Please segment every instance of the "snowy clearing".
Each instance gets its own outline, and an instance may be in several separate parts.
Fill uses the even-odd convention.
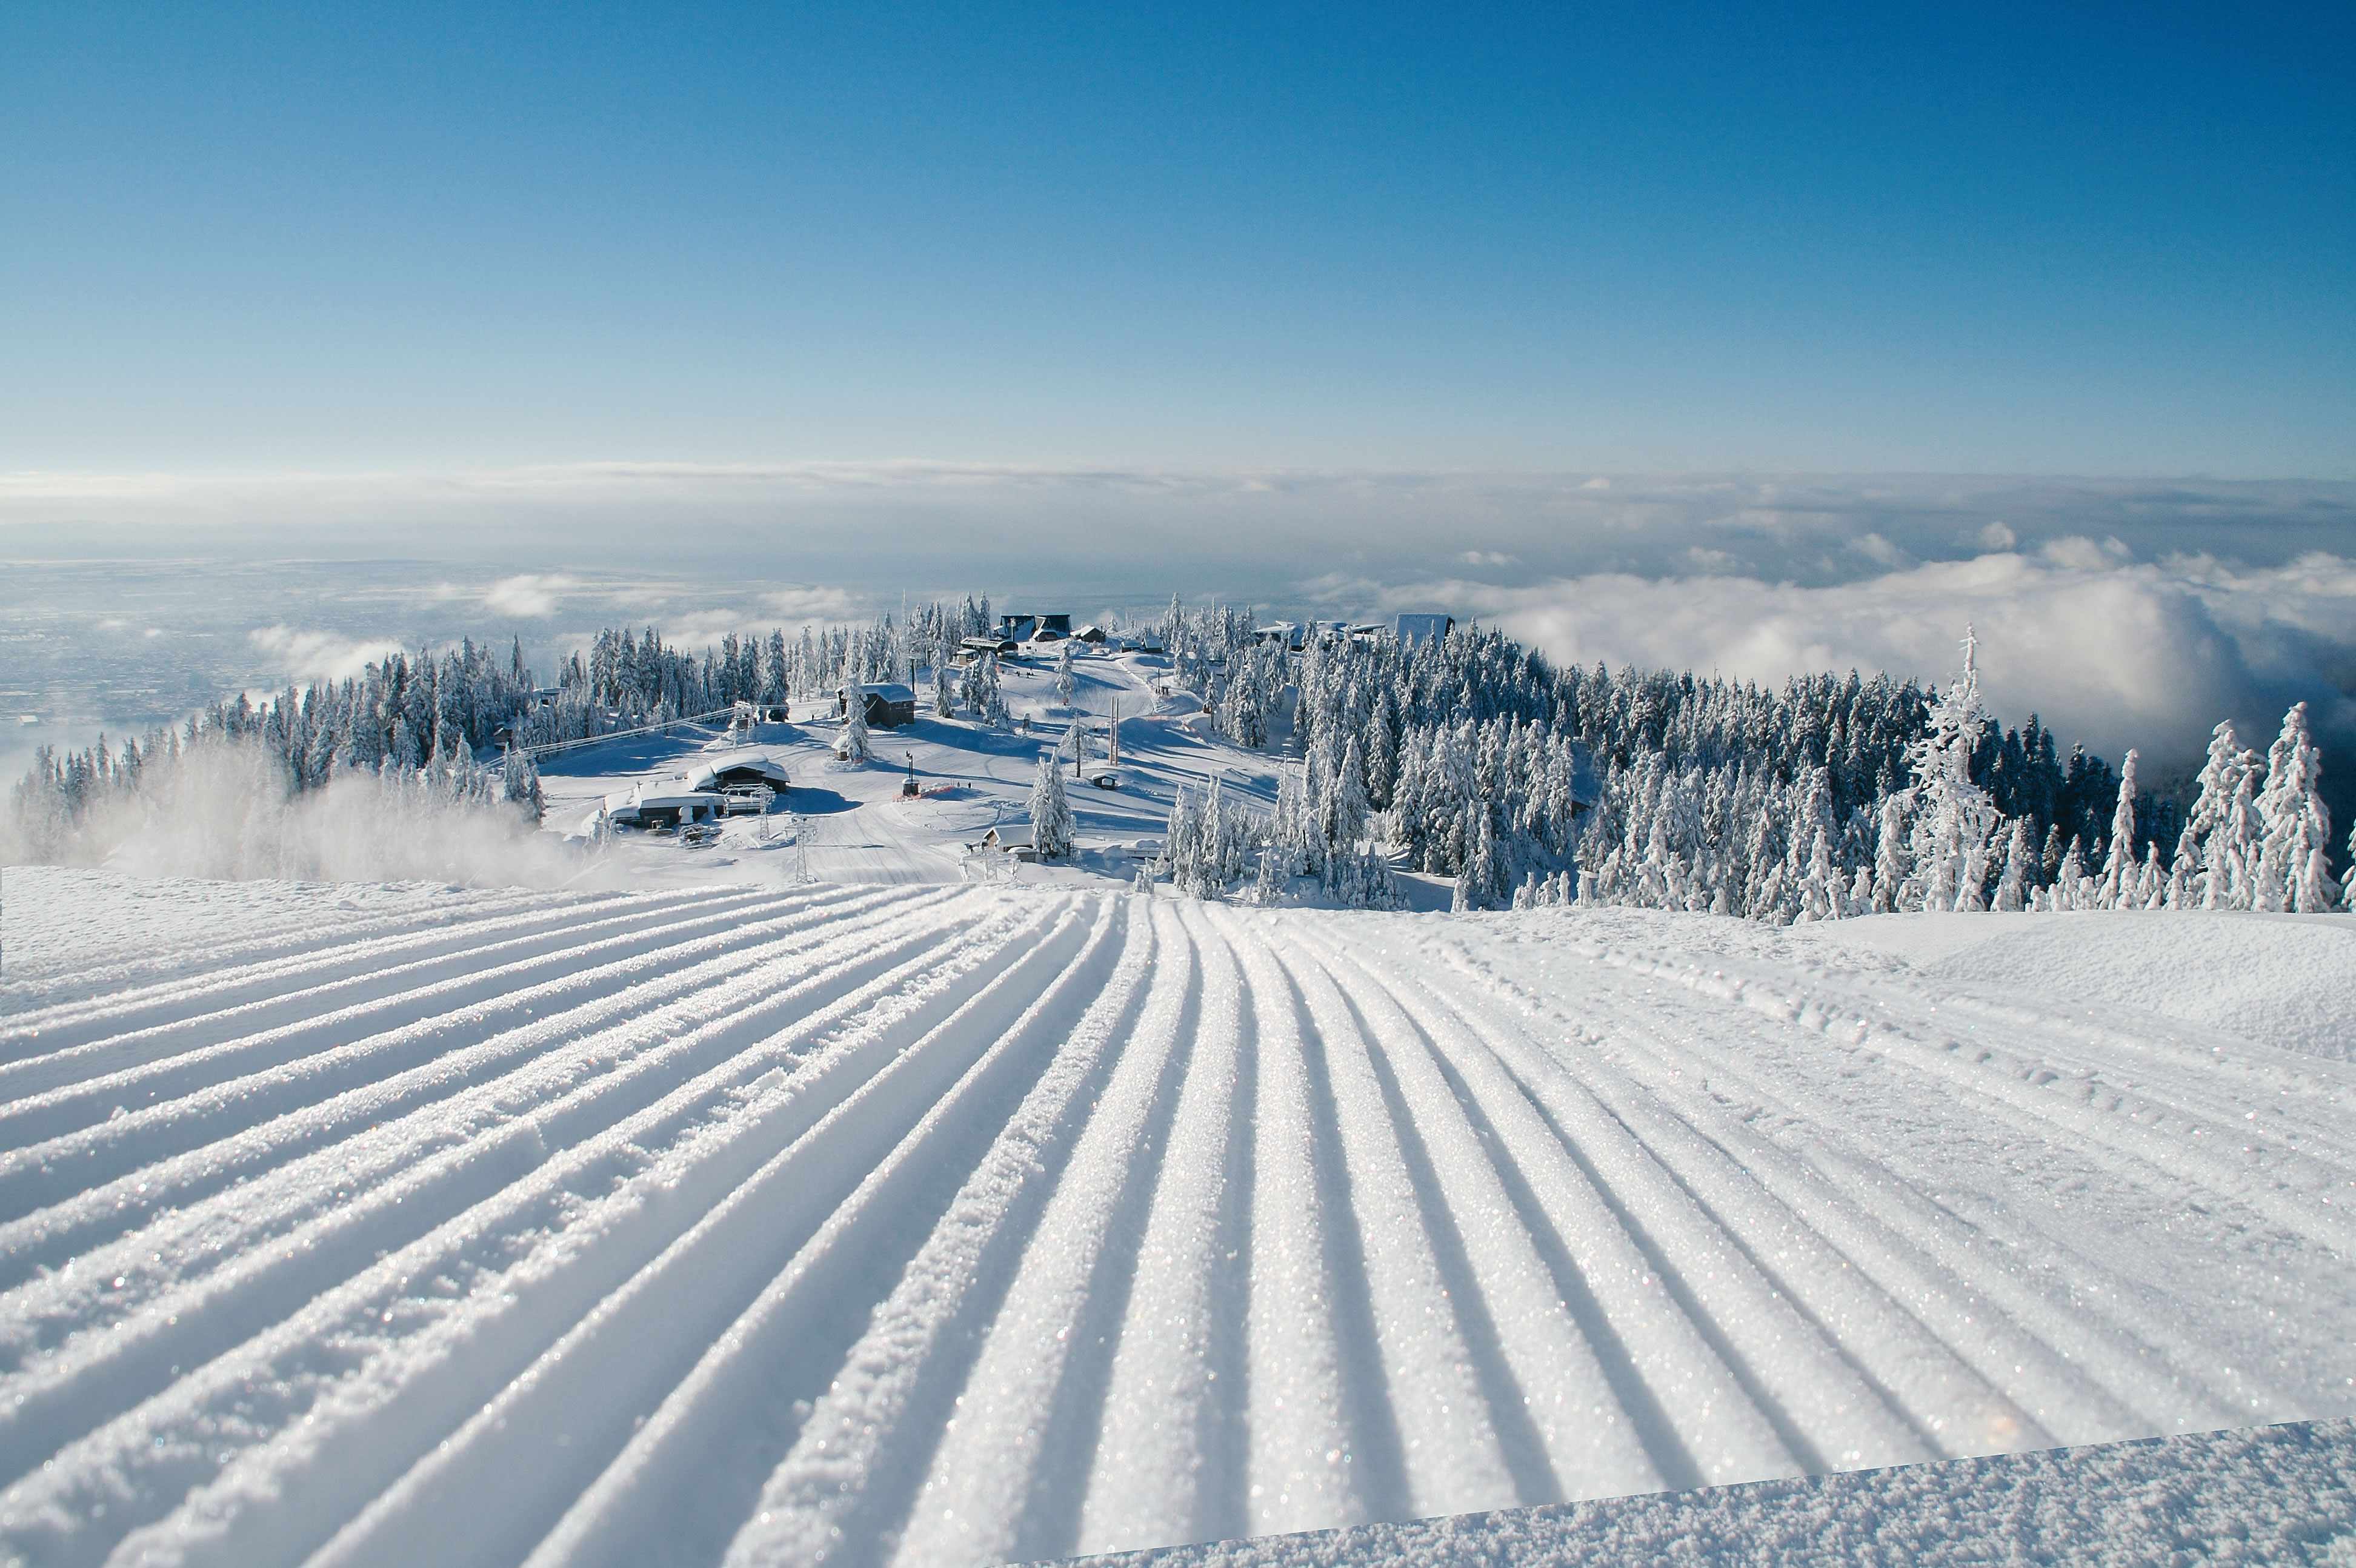
[[[86,873],[7,873],[8,1017],[0,1025],[0,1532],[28,1561],[327,1562],[982,1562],[1214,1540],[2356,1413],[2356,1080],[2345,1023],[2306,1019],[2303,1053],[2072,994],[2090,933],[2241,943],[2297,970],[2356,950],[2356,927],[2233,916],[1897,917],[1794,930],[1633,911],[1454,917],[1278,912],[1060,890],[820,885],[501,895],[250,883],[222,930],[188,890]],[[135,907],[170,973],[71,934],[120,923]]]

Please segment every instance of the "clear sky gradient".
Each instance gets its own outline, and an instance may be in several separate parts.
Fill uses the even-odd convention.
[[[424,471],[628,459],[720,462],[892,459],[1394,469],[1874,471],[2356,477],[2356,8],[2244,6],[1304,7],[1290,5],[134,5],[23,2],[0,8],[0,471]]]

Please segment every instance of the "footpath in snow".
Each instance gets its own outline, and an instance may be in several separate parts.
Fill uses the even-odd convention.
[[[1699,916],[1551,911],[1467,917],[1271,912],[1045,887],[743,885],[558,894],[244,884],[219,920],[203,886],[10,869],[0,1011],[0,1544],[32,1563],[980,1563],[1167,1546],[2356,1413],[2356,1077],[2346,1011],[2284,1003],[2262,1026],[2107,996],[2074,976],[2090,944],[2180,965],[2204,943],[2239,944],[2258,971],[2356,973],[2356,925],[2231,916],[1901,917],[1784,932]]]

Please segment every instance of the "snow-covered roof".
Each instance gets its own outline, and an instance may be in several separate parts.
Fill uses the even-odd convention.
[[[1395,624],[1396,635],[1402,644],[1412,645],[1427,640],[1436,641],[1443,639],[1454,624],[1452,616],[1443,613],[1401,613],[1397,616]]]
[[[789,782],[789,771],[773,759],[759,755],[739,755],[706,763],[690,771],[685,779],[688,787],[694,790],[712,790],[720,787],[718,781],[722,774],[741,772],[752,772],[766,782],[781,787]]]
[[[865,695],[876,697],[892,703],[915,702],[916,695],[913,688],[902,683],[864,683],[853,688],[847,687],[841,689],[855,689]]]
[[[672,809],[691,806],[718,806],[723,797],[711,790],[696,786],[688,776],[655,781],[643,781],[628,789],[605,795],[604,805],[610,814],[648,808]]]

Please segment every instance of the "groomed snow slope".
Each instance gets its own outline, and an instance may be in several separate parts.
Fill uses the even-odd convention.
[[[1891,956],[1887,921],[1836,936],[1629,912],[1465,917],[1274,912],[1044,889],[807,886],[561,895],[381,893],[326,922],[348,889],[242,889],[284,904],[207,941],[195,897],[169,978],[60,937],[131,894],[120,879],[10,870],[0,1093],[0,1540],[32,1562],[439,1563],[983,1562],[1227,1538],[2356,1412],[2356,1069],[2141,1013],[2124,1026],[2010,975],[2001,993]]]
[[[1821,1564],[1902,1564],[1909,1568],[1981,1568],[1993,1563],[2069,1563],[2119,1568],[2242,1563],[2255,1568],[2334,1568],[2356,1560],[2356,1425],[2335,1421],[2286,1424],[1539,1508],[1154,1551],[1093,1560],[1093,1568],[1619,1568],[1645,1563],[1709,1564],[1711,1568],[1794,1568]]]

